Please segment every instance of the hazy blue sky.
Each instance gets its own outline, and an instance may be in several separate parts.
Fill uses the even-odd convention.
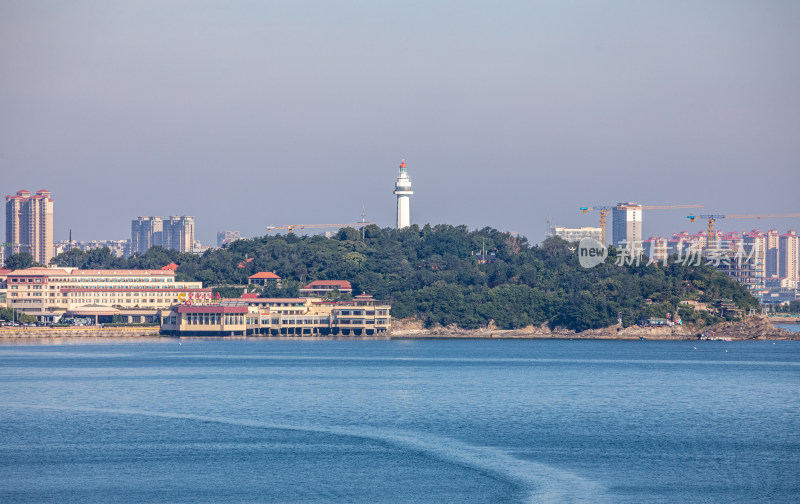
[[[129,238],[131,220],[138,215],[194,214],[198,239],[213,245],[217,230],[235,229],[247,236],[263,235],[268,224],[356,222],[365,204],[368,219],[384,227],[394,226],[396,202],[392,190],[400,158],[405,158],[415,193],[411,201],[412,222],[463,224],[519,232],[539,242],[549,214],[559,226],[597,225],[598,215],[582,216],[578,206],[633,201],[651,205],[689,203],[706,205],[699,213],[800,213],[800,2],[794,1],[382,1],[227,1],[189,0],[83,1],[5,0],[0,3],[0,192],[11,195],[20,189],[52,191],[56,210],[56,239],[65,239],[71,227],[75,240]],[[644,236],[704,228],[704,223],[687,224],[684,211],[652,211],[644,216]],[[767,222],[721,221],[724,230],[772,226],[800,228],[798,219]]]

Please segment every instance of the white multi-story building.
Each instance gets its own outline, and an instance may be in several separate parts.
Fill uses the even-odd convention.
[[[552,234],[570,242],[579,241],[583,238],[590,238],[601,241],[602,237],[602,229],[599,227],[588,227],[572,228],[558,227],[559,226],[552,228]]]
[[[625,203],[618,203],[615,207],[612,214],[612,241],[615,246],[619,247],[628,244],[640,244],[642,240],[642,205],[631,202]]]
[[[7,306],[36,317],[42,322],[54,322],[65,314],[84,317],[94,317],[96,321],[116,315],[135,321],[142,321],[141,317],[154,317],[158,310],[182,303],[201,304],[211,302],[211,289],[202,287],[202,282],[176,282],[174,270],[83,270],[72,268],[54,268],[34,267],[11,272],[7,276]]]
[[[54,244],[56,256],[70,250],[78,250],[87,251],[102,248],[109,248],[112,254],[118,257],[128,257],[130,254],[130,240],[104,240],[76,241],[71,243],[67,240],[60,240]]]
[[[800,236],[797,235],[794,230],[790,230],[780,236],[778,250],[779,248],[778,276],[791,282],[797,282],[800,278],[798,259],[799,254]]]

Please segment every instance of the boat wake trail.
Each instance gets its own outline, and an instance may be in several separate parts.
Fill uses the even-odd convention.
[[[300,432],[319,433],[357,438],[378,442],[399,450],[420,454],[517,485],[526,491],[528,503],[603,503],[611,500],[599,483],[584,478],[576,474],[536,462],[517,459],[500,448],[471,445],[454,439],[421,432],[379,428],[368,426],[336,426],[290,425],[262,422],[257,420],[142,410],[60,406],[45,406],[22,404],[5,404],[4,407],[83,412],[122,415],[131,415],[210,422],[238,426]]]

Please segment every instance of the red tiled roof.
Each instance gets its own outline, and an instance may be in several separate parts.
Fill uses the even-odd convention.
[[[162,271],[167,271],[167,270],[171,271],[175,271],[178,267],[179,266],[175,263],[173,262],[161,268]]]
[[[303,289],[314,289],[335,287],[341,289],[352,289],[351,283],[349,281],[337,280],[316,280],[303,287]]]
[[[270,272],[259,272],[247,278],[251,279],[281,279],[281,277],[274,273]]]
[[[243,293],[241,297],[245,299],[251,299],[258,298],[259,294],[257,293]]]

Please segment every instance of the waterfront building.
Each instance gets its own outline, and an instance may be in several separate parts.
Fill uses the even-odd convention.
[[[223,300],[218,304],[206,306],[175,306],[162,315],[162,334],[173,335],[290,335],[303,336],[336,335],[352,336],[381,334],[391,330],[390,304],[375,300],[371,296],[362,294],[349,301],[333,301],[316,298],[259,298],[247,297]]]
[[[639,244],[642,239],[642,205],[631,202],[625,203],[618,203],[613,210],[612,215],[612,243],[618,247],[628,244]]]
[[[786,233],[779,236],[778,257],[778,275],[779,277],[796,283],[800,277],[798,270],[799,266],[798,262],[799,254],[800,237],[796,234],[794,230],[790,230]]]
[[[591,227],[569,228],[555,226],[557,227],[552,228],[552,234],[561,238],[566,241],[573,242],[579,241],[583,238],[591,238],[601,242],[602,238],[602,229],[599,227]]]
[[[397,196],[397,229],[401,229],[410,226],[410,205],[409,201],[410,197],[413,193],[407,172],[405,163],[403,159],[399,168],[399,174],[395,186],[394,194]]]
[[[132,221],[131,238],[130,250],[132,254],[145,254],[152,246],[162,246],[163,220],[159,217],[153,216],[149,217],[139,216],[137,219]]]
[[[56,322],[63,316],[91,317],[95,321],[111,322],[111,318],[116,316],[125,321],[138,322],[155,319],[160,309],[167,308],[177,303],[206,304],[212,301],[211,288],[203,288],[201,282],[176,282],[174,270],[82,270],[74,268],[54,268],[34,267],[11,272],[7,276],[7,306],[36,317],[43,322]]]
[[[39,190],[32,196],[30,192],[25,190],[20,190],[14,196],[6,195],[6,245],[4,254],[6,258],[13,254],[24,252],[30,253],[35,261],[46,266],[54,255],[53,232],[53,202],[50,191],[44,190]]]
[[[306,295],[323,297],[337,291],[341,294],[348,294],[352,293],[352,286],[349,281],[337,280],[315,280],[301,288],[299,292]]]
[[[238,231],[218,231],[217,234],[217,247],[221,247],[234,241],[241,239],[241,233]]]

